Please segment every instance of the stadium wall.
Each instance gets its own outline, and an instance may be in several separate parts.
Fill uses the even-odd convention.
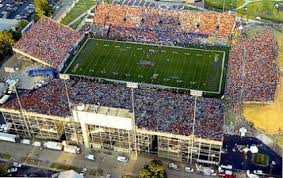
[[[194,137],[193,135],[187,136],[168,133],[151,131],[144,128],[135,128],[129,126],[132,124],[132,119],[128,117],[117,117],[98,114],[91,111],[90,112],[73,110],[73,117],[63,117],[53,116],[30,112],[0,108],[6,123],[12,123],[13,126],[11,132],[19,135],[23,138],[37,139],[42,140],[53,140],[60,141],[64,134],[69,143],[84,145],[86,149],[95,150],[112,151],[128,153],[137,151],[138,153],[145,154],[155,154],[161,157],[175,161],[189,163],[196,162],[212,164],[218,164],[220,161],[222,141],[217,141]],[[122,124],[118,124],[121,120]],[[124,124],[127,124],[125,128]]]
[[[37,62],[42,64],[46,66],[53,67],[53,68],[56,66],[53,66],[45,62],[38,58],[32,56],[18,49],[14,48],[13,49],[13,50],[16,54],[17,55],[23,56],[29,59]]]

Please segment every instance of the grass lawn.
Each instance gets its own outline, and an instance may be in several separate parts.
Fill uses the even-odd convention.
[[[23,157],[22,156],[21,161],[28,164],[39,165],[37,164],[41,161],[40,160],[31,158],[29,157]]]
[[[257,165],[265,167],[269,165],[269,156],[265,154],[259,153],[257,153],[253,155],[253,162]]]
[[[94,0],[79,0],[79,1],[74,7],[66,16],[66,17],[63,18],[61,23],[66,24],[64,25],[68,25],[71,22],[76,18],[88,10],[94,5],[95,5],[96,1]]]
[[[224,4],[224,9],[225,11],[234,9],[240,6],[244,3],[244,0],[204,0],[205,8],[213,9],[217,9],[222,11],[223,10],[223,6]]]
[[[283,11],[279,11],[273,6],[278,2],[267,1],[263,1],[265,2],[255,2],[249,3],[246,7],[239,10],[237,12],[239,16],[250,19],[254,19],[258,16],[264,19],[270,20],[278,22],[283,22]],[[283,6],[283,3],[281,3],[282,4]]]
[[[3,159],[10,159],[11,157],[11,155],[7,153],[0,153],[0,158]]]
[[[190,48],[172,47],[142,44],[114,41],[107,40],[89,39],[82,48],[73,61],[66,70],[65,73],[83,76],[89,76],[98,78],[118,80],[123,81],[127,81],[165,86],[171,88],[178,88],[199,90],[217,94],[221,93],[222,88],[225,77],[225,65],[228,56],[226,48],[215,47],[199,48]]]
[[[73,170],[79,172],[81,169],[77,167],[71,165],[61,164],[63,163],[58,163],[54,162],[56,163],[52,163],[50,167],[51,168],[53,168],[63,170]]]
[[[80,24],[83,20],[85,18],[83,17],[79,19],[76,21],[76,22],[69,26],[72,28],[75,30],[76,30],[76,29]]]
[[[230,111],[226,111],[225,114],[225,125],[235,124],[236,116],[236,114]]]

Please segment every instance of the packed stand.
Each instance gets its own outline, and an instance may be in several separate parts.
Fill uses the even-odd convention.
[[[37,23],[36,22],[26,34],[25,32],[23,36],[17,43],[14,48],[20,51],[37,58],[53,66],[53,67],[57,67],[62,63],[64,59],[68,54],[69,52],[80,39],[81,38],[80,33],[75,31],[56,22],[51,19],[46,17],[42,17]]]
[[[171,37],[176,33],[192,33],[212,36],[223,37],[229,37],[232,33],[234,27],[235,21],[235,16],[227,13],[207,12],[181,11],[171,10],[159,8],[154,8],[132,7],[123,5],[115,4],[98,4],[95,11],[94,21],[94,25],[102,26],[109,25],[113,27],[136,28],[140,30],[148,30],[155,31],[156,34],[165,32],[172,33]],[[112,33],[111,28],[110,29],[110,34]],[[158,42],[158,39],[155,40]],[[112,38],[114,35],[112,34]]]
[[[201,136],[202,138],[215,139],[220,140],[223,138],[224,112],[224,106],[221,100],[213,98],[198,98],[197,100],[195,126],[195,135],[197,136]]]
[[[116,39],[130,41],[138,41],[151,42],[155,42],[157,35],[154,31],[150,30],[144,30],[135,28],[123,27],[117,27],[113,26],[111,29],[111,32],[108,37],[111,39]]]
[[[228,76],[226,88],[226,94],[231,98],[233,106],[238,110],[241,106],[241,102],[270,102],[274,100],[276,89],[279,82],[279,72],[278,63],[277,59],[278,51],[277,43],[271,31],[266,31],[255,35],[254,37],[244,37],[240,39],[233,45],[231,50],[230,55],[228,70]]]
[[[195,133],[197,137],[200,137],[217,140],[221,140],[223,135],[223,110],[222,102],[217,99],[198,99],[195,97],[184,94],[180,94],[147,87],[141,87],[134,90],[135,117],[138,128],[181,135],[191,135],[193,131],[193,125],[195,102],[197,102]],[[132,110],[131,94],[131,90],[125,86],[121,85],[105,84],[84,80],[78,81],[66,81],[67,90],[71,105],[76,105],[81,103],[120,108]],[[25,111],[64,117],[71,116],[64,81],[55,79],[51,81],[48,85],[42,88],[20,95],[20,99],[22,107]],[[10,109],[19,109],[17,98],[7,101],[2,107]]]

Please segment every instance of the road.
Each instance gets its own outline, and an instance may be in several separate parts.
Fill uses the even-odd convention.
[[[55,11],[53,15],[53,19],[57,21],[61,21],[61,17],[72,4],[73,2],[73,0],[60,0],[57,4],[56,6],[60,7],[56,10]]]
[[[135,159],[130,155],[129,163],[122,163],[117,161],[116,158],[118,154],[116,152],[111,154],[111,155],[103,153],[96,153],[97,160],[95,161],[86,160],[84,157],[84,153],[80,154],[73,154],[50,150],[44,149],[42,150],[37,147],[34,147],[30,145],[26,145],[18,143],[12,143],[0,141],[0,153],[9,153],[15,161],[20,162],[23,158],[28,156],[33,159],[38,160],[36,167],[45,168],[50,168],[51,164],[55,162],[67,165],[71,165],[80,168],[96,169],[99,168],[103,169],[103,175],[106,175],[106,173],[111,173],[112,178],[118,178],[124,175],[133,175],[137,176],[139,171],[144,165],[149,163],[153,158],[151,157],[143,157],[139,156],[138,159]],[[182,171],[167,170],[168,177],[173,178],[204,178],[204,176],[195,174],[190,174],[183,171],[185,165],[179,165],[182,167]],[[166,167],[169,162],[162,160]],[[87,173],[86,177],[94,177]],[[27,164],[27,162],[22,162],[23,164]],[[85,152],[84,150],[81,151]]]

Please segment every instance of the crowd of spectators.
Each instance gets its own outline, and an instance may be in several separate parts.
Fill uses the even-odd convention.
[[[191,135],[193,131],[194,116],[195,118],[195,134],[199,137],[217,140],[221,140],[223,136],[223,129],[224,115],[222,100],[211,98],[198,98],[184,94],[180,94],[149,87],[141,87],[134,90],[134,99],[135,115],[137,127],[160,132],[164,132],[182,135]],[[68,81],[64,84],[63,80],[54,79],[45,87],[20,95],[20,99],[22,107],[25,111],[64,117],[71,116],[66,91],[68,91],[71,106],[82,103],[87,104],[95,104],[100,106],[104,106],[127,109],[132,112],[131,90],[124,85],[104,84],[86,80],[74,81]],[[2,107],[10,109],[20,109],[18,103],[17,98],[6,102]],[[66,83],[67,90],[64,88]],[[196,103],[196,113],[195,110],[195,101]]]
[[[58,23],[47,17],[42,17],[38,22],[34,24],[28,32],[24,33],[23,37],[17,43],[14,48],[18,50],[41,60],[53,66],[53,67],[57,67],[62,63],[64,59],[68,54],[69,52],[80,39],[81,37],[80,33],[77,32],[68,27],[66,27]]]
[[[278,84],[279,80],[279,72],[278,63],[277,59],[278,51],[277,43],[271,31],[268,31],[259,33],[252,37],[244,37],[240,39],[233,45],[231,50],[230,55],[228,70],[228,76],[226,88],[226,94],[232,99],[232,104],[238,108],[242,102],[258,102],[263,103],[270,102],[274,100],[276,88]]]
[[[116,4],[98,4],[95,11],[94,20],[94,24],[103,26],[107,25],[123,27],[128,28],[137,28],[141,30],[152,30],[157,34],[160,32],[170,32],[174,33],[179,32],[190,33],[203,34],[211,36],[227,37],[230,36],[233,30],[235,22],[235,16],[227,13],[222,13],[207,11],[203,12],[191,11],[181,11],[158,8],[152,8],[134,7]]]
[[[135,28],[125,27],[118,27],[115,26],[111,27],[111,32],[108,37],[111,39],[125,40],[128,41],[136,41],[151,42],[155,42],[157,38],[157,34],[153,31],[151,30],[144,30]]]

